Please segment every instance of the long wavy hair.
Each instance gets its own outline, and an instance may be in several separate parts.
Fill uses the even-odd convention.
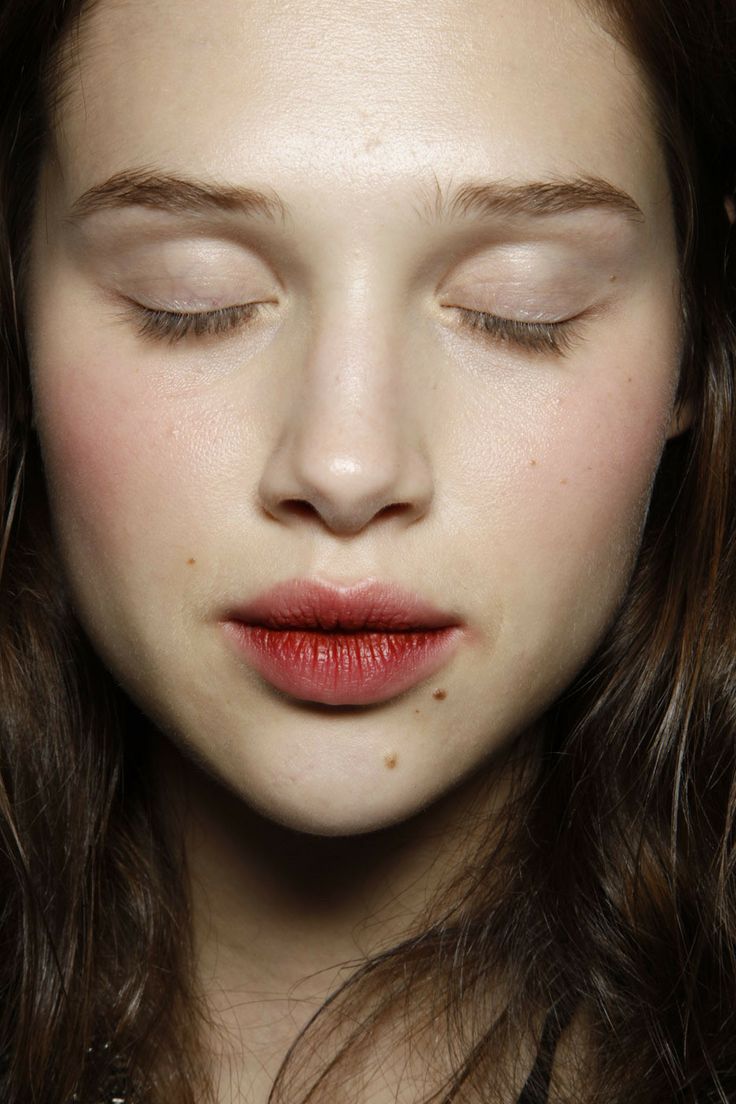
[[[537,768],[465,864],[420,931],[359,967],[307,1025],[287,1056],[271,1093],[273,1101],[353,1101],[349,1087],[377,1029],[389,1022],[441,1031],[453,1057],[427,1101],[506,1101],[519,1040],[531,1036],[545,1049],[551,1032],[567,1040],[567,1076],[553,1083],[550,1099],[605,1104],[728,1104],[736,1099],[736,589],[735,476],[736,266],[728,201],[736,184],[736,7],[733,0],[587,0],[587,8],[637,60],[667,161],[678,236],[684,344],[679,395],[693,413],[691,427],[665,449],[635,570],[614,624],[585,668],[539,726]],[[147,755],[147,724],[96,658],[74,616],[51,537],[43,472],[34,427],[23,318],[23,276],[36,184],[74,40],[91,5],[83,0],[0,0],[0,942],[0,1099],[6,1104],[91,1104],[119,1093],[152,1104],[211,1100],[204,1043],[205,1008],[195,985],[184,857],[166,833]],[[526,1086],[526,1102],[545,1099],[548,1075],[541,1061]]]

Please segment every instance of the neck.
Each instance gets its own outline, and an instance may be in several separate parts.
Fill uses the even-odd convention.
[[[248,1100],[265,1100],[273,1078],[291,1042],[326,998],[362,963],[428,926],[438,899],[467,862],[469,853],[488,830],[489,818],[503,806],[505,771],[488,771],[465,782],[409,820],[366,835],[350,837],[318,837],[294,831],[261,817],[244,802],[163,740],[158,769],[168,795],[177,794],[173,820],[184,835],[190,887],[198,981],[213,1027],[213,1051],[218,1054],[220,1084],[248,1078]],[[220,1098],[224,1102],[240,1097],[225,1087]]]

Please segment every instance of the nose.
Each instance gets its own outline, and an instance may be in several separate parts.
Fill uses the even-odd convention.
[[[354,535],[380,519],[407,526],[428,512],[433,496],[433,479],[429,454],[423,439],[421,410],[416,398],[418,381],[402,355],[400,338],[376,333],[375,317],[347,317],[344,309],[331,324],[326,318],[288,378],[294,389],[284,404],[274,438],[276,442],[265,463],[259,485],[260,503],[271,517],[290,525],[310,520],[339,535]]]

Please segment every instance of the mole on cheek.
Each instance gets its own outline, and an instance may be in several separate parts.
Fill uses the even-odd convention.
[[[434,690],[432,697],[436,700],[444,700],[447,696],[447,691],[443,689],[439,688]]]
[[[385,756],[385,764],[388,769],[393,769],[397,766],[398,756],[394,753]]]
[[[197,561],[193,558],[189,558],[187,561],[187,565],[194,565],[196,562]]]

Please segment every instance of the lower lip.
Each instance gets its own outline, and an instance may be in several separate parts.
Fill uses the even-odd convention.
[[[372,631],[343,633],[271,628],[230,621],[225,624],[235,643],[253,668],[275,688],[300,700],[332,705],[367,705],[385,701],[411,688],[440,669],[449,659],[463,633],[459,627],[411,631]]]

